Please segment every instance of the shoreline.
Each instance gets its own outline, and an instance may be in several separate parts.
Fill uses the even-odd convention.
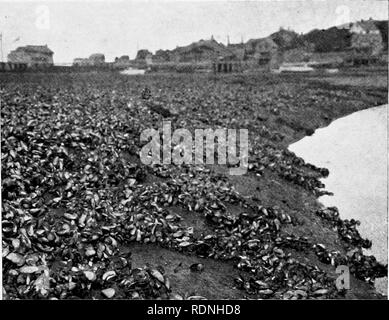
[[[329,168],[329,177],[322,178],[321,181],[326,184],[326,190],[333,192],[333,195],[319,197],[318,201],[325,207],[335,206],[339,208],[340,218],[349,220],[354,219],[360,221],[358,229],[365,238],[372,240],[372,248],[363,250],[365,255],[374,255],[381,264],[387,264],[387,215],[386,200],[384,205],[382,199],[387,193],[385,192],[387,184],[378,178],[384,170],[381,166],[368,162],[374,159],[379,162],[387,163],[383,150],[388,150],[380,144],[369,150],[369,146],[375,141],[381,141],[383,133],[387,133],[387,128],[382,132],[382,124],[377,120],[387,115],[388,105],[383,105],[369,108],[332,121],[328,127],[318,129],[312,137],[305,137],[287,148],[313,165]],[[380,293],[387,295],[386,277],[378,279],[380,284],[375,286]],[[377,129],[380,135],[374,134],[375,138],[369,137],[369,131]],[[386,110],[378,115],[373,115],[380,110]],[[319,141],[323,141],[323,145],[317,148]],[[365,136],[370,143],[362,142]],[[360,193],[365,184],[369,187]],[[357,164],[348,164],[348,156],[352,162]],[[355,201],[359,204],[350,205],[349,202]],[[382,214],[379,216],[374,213],[378,210]],[[360,168],[370,168],[372,165],[374,169],[366,169],[360,170]],[[371,156],[360,158],[366,153]],[[353,128],[358,128],[358,132],[353,132]],[[365,214],[358,213],[358,207],[360,212],[365,212]],[[377,177],[375,179],[369,178],[371,176]],[[366,200],[371,205],[366,205]],[[381,236],[376,236],[377,231]],[[358,134],[358,138],[352,137]],[[363,201],[357,199],[363,197]],[[382,223],[385,227],[381,228]],[[362,143],[362,147],[358,147]]]

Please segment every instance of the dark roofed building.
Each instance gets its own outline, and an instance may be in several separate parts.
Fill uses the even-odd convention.
[[[23,47],[19,47],[8,54],[8,62],[17,63],[25,63],[29,67],[48,67],[53,65],[53,56],[54,52],[49,49],[47,45],[43,46],[35,45],[28,45]]]
[[[119,62],[128,63],[130,62],[130,59],[128,55],[123,55],[119,58],[118,59]]]
[[[140,49],[137,53],[136,58],[134,59],[139,60],[145,60],[149,58],[152,54],[149,50],[145,49]]]
[[[292,30],[281,28],[280,29],[280,30],[270,35],[270,37],[277,45],[280,51],[281,50],[288,50],[296,47],[297,42],[299,37],[297,33]]]
[[[75,58],[73,61],[73,66],[86,66],[90,65],[89,60],[88,58]]]
[[[231,51],[233,52],[237,59],[242,60],[244,60],[246,55],[246,51],[245,44],[243,43],[240,43],[236,44],[228,44],[227,48]]]
[[[116,57],[114,63],[115,66],[129,66],[131,62],[130,63],[130,59],[128,55],[123,55],[120,57]]]
[[[254,39],[249,40],[245,45],[245,55],[246,59],[250,60],[254,60],[259,65],[269,65],[274,61],[278,51],[278,47],[276,43],[269,37],[266,38]]]
[[[136,61],[139,63],[148,65],[152,64],[153,60],[152,61],[152,56],[153,56],[151,52],[146,49],[141,49],[139,50],[138,51],[135,60]]]
[[[383,41],[380,30],[378,28],[375,24],[374,20],[370,19],[371,20],[357,22],[351,25],[350,29],[351,35],[351,47],[355,52],[362,53],[370,55],[378,55],[382,50],[384,46]]]
[[[153,62],[161,63],[165,62],[169,62],[171,61],[173,57],[172,55],[172,51],[168,50],[157,50],[155,54],[152,57]]]
[[[100,65],[104,65],[105,63],[105,58],[104,54],[100,53],[95,53],[91,55],[90,56],[88,59],[91,65],[95,65],[93,66]]]
[[[173,50],[172,54],[174,58],[175,62],[210,62],[220,58],[228,59],[227,58],[231,59],[235,57],[234,52],[212,38],[211,40],[202,40],[193,43],[187,46],[182,47],[178,47]]]

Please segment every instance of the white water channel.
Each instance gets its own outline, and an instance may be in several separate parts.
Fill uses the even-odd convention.
[[[128,69],[121,71],[121,74],[130,75],[143,75],[145,74],[145,70],[141,69],[128,68]]]
[[[330,173],[328,178],[322,180],[327,190],[335,194],[331,196],[323,196],[318,199],[324,206],[336,206],[339,210],[342,219],[349,219],[353,218],[359,220],[361,224],[358,229],[362,237],[372,240],[372,248],[364,252],[368,254],[374,255],[380,263],[388,264],[388,209],[387,205],[388,193],[388,177],[387,173],[388,159],[388,104],[357,112],[343,118],[333,121],[328,127],[316,130],[312,136],[308,136],[291,145],[289,149],[307,162],[319,167],[326,167]],[[376,281],[376,289],[382,293],[387,294],[388,278],[383,278]]]

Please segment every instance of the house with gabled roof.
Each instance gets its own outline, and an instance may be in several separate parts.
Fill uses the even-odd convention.
[[[8,54],[7,58],[8,62],[15,63],[25,63],[29,67],[48,67],[53,65],[53,56],[54,52],[49,49],[47,45],[41,46],[43,45],[26,45],[28,46],[19,47]]]
[[[258,61],[260,65],[268,64],[272,58],[273,54],[277,52],[278,48],[277,44],[269,37],[265,38],[255,39],[250,39],[246,44],[246,55]]]
[[[369,55],[374,56],[378,55],[382,50],[384,46],[382,36],[380,31],[376,25],[374,20],[370,19],[368,20],[362,20],[351,24],[349,31],[352,35],[351,36],[351,49],[356,53]]]
[[[235,57],[235,53],[227,48],[227,47],[213,39],[213,37],[209,40],[202,40],[193,43],[187,46],[179,47],[173,50],[172,50],[171,54],[175,62],[196,62],[194,63],[203,62],[209,62],[214,61],[221,58],[226,59],[231,59]]]
[[[244,44],[244,60],[249,62],[250,67],[260,67],[273,68],[279,65],[279,50],[278,46],[275,42],[271,37],[265,37],[267,38],[251,39]]]

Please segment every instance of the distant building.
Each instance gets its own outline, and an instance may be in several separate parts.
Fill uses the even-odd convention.
[[[0,62],[0,72],[4,72],[11,71],[11,72],[16,71],[14,72],[21,71],[25,71],[27,68],[27,64],[23,63],[4,62],[3,62]]]
[[[244,60],[246,57],[246,51],[245,44],[243,43],[240,43],[236,44],[228,44],[227,48],[231,51],[233,52],[237,59],[242,60]]]
[[[130,59],[128,55],[124,55],[118,58],[117,56],[115,59],[115,64],[121,64],[125,65],[130,64]]]
[[[278,31],[274,33],[269,36],[277,45],[279,50],[283,51],[295,48],[296,42],[298,38],[299,37],[297,33],[292,30],[288,29],[285,29],[281,27]]]
[[[73,66],[83,67],[84,66],[104,66],[106,65],[105,61],[105,57],[104,54],[98,53],[97,53],[90,55],[89,58],[75,58],[73,61]]]
[[[276,43],[269,37],[265,38],[257,39],[252,39],[248,41],[245,45],[245,59],[255,61],[255,64],[262,66],[269,66],[272,64],[276,64],[278,55],[278,47]]]
[[[129,67],[132,66],[132,63],[128,55],[123,55],[119,57],[115,57],[115,58],[114,62],[110,64],[113,68],[117,68],[121,69],[125,68],[124,69]]]
[[[89,60],[90,64],[94,66],[103,65],[105,64],[105,58],[104,54],[100,53],[97,53],[90,55]]]
[[[155,54],[152,57],[152,61],[157,63],[161,63],[168,62],[172,61],[173,57],[172,51],[170,50],[157,50]]]
[[[235,58],[234,52],[229,49],[225,46],[213,39],[207,40],[202,40],[193,43],[187,46],[182,47],[178,47],[172,51],[173,61],[178,62],[192,62],[196,63],[203,62],[211,62],[221,58],[226,59],[230,59]]]
[[[146,63],[146,65],[152,64],[153,61],[152,56],[153,56],[151,52],[146,49],[142,49],[138,51],[135,59],[137,62]]]
[[[138,60],[145,60],[149,55],[153,55],[152,54],[149,50],[145,49],[142,49],[138,50],[138,51],[135,59]]]
[[[350,30],[351,33],[358,34],[380,34],[380,32],[375,23],[373,19],[368,19],[370,20],[364,20],[358,21],[354,23],[351,23]]]
[[[366,21],[362,20],[349,25],[349,30],[351,34],[351,42],[350,46],[347,51],[348,55],[346,62],[356,66],[361,65],[366,65],[377,62],[380,54],[383,51],[384,47],[383,39],[380,31],[373,20],[370,19]]]
[[[355,53],[371,55],[376,56],[382,51],[384,46],[383,41],[380,30],[377,27],[373,19],[365,21],[359,21],[355,23],[351,24],[350,28],[351,38],[351,48]]]
[[[220,57],[216,59],[215,59],[212,64],[214,73],[220,73],[241,72],[242,68],[241,61],[236,59],[232,57]]]
[[[89,59],[87,58],[75,58],[73,61],[73,66],[86,66],[90,65]]]
[[[27,64],[28,67],[32,68],[39,67],[37,68],[44,67],[48,67],[53,65],[53,56],[54,52],[49,49],[47,45],[43,46],[35,45],[28,45],[23,47],[19,47],[8,54],[8,62],[15,63],[22,63]]]
[[[278,67],[280,58],[278,45],[269,37],[260,39],[250,39],[247,43],[233,44],[228,43],[227,46],[211,37],[211,39],[194,42],[186,46],[177,47],[172,50],[159,50],[152,56],[153,66],[162,68],[168,65],[177,65],[187,69],[202,70],[212,70],[216,73],[221,72],[240,72],[248,68],[256,68],[260,67],[273,68]],[[136,60],[143,59],[151,53],[146,50],[139,50]]]

